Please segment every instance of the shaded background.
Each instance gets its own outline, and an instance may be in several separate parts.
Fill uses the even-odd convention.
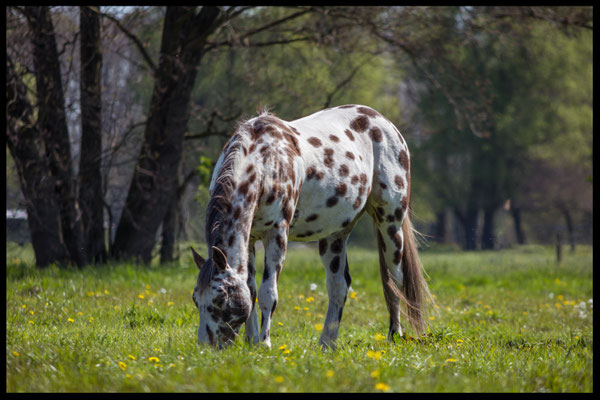
[[[426,249],[500,249],[516,245],[568,243],[572,249],[592,242],[593,90],[593,7],[45,7],[7,6],[7,185],[7,242],[32,243],[38,267],[53,263],[83,265],[123,259],[168,262],[178,259],[184,244],[203,242],[207,188],[213,166],[223,146],[240,121],[252,117],[264,107],[287,121],[327,108],[348,103],[370,105],[397,125],[410,147],[412,162],[412,205],[415,227],[426,235]],[[363,217],[350,238],[354,245],[374,246],[371,222]]]

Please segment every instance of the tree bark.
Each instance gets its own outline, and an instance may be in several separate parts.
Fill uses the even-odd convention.
[[[37,267],[45,267],[53,263],[66,264],[69,259],[69,253],[62,241],[60,225],[59,208],[55,195],[55,184],[54,179],[49,172],[49,164],[44,152],[44,145],[40,137],[34,118],[33,107],[27,98],[25,85],[17,75],[7,54],[6,90],[7,94],[7,144],[10,152],[15,162],[27,213],[27,221],[29,229]]]
[[[521,213],[521,212],[520,208],[516,207],[511,207],[511,213],[515,230],[516,239],[518,244],[521,245],[525,244],[526,241],[524,232],[522,228]]]
[[[175,236],[177,225],[179,200],[175,192],[170,202],[169,206],[165,214],[162,225],[162,238],[160,254],[160,263],[165,264],[174,261]]]
[[[447,238],[446,237],[446,228],[447,222],[446,215],[445,211],[441,211],[436,213],[435,234],[435,241],[438,243],[445,243]]]
[[[183,139],[189,116],[191,91],[194,85],[198,64],[202,56],[207,37],[218,25],[220,10],[216,7],[203,7],[197,15],[194,7],[167,7],[163,30],[159,64],[145,132],[145,136],[125,205],[116,231],[112,255],[115,259],[133,259],[146,263],[150,262],[158,228],[163,219],[177,184],[176,175],[181,159]]]
[[[49,169],[55,180],[55,190],[60,211],[60,221],[63,240],[69,252],[71,261],[81,267],[85,262],[85,258],[80,214],[77,201],[73,176],[70,144],[66,119],[60,67],[53,25],[48,7],[35,6],[37,7],[23,7],[23,11],[26,15],[32,36],[33,56],[37,94],[38,127],[45,144],[46,155],[49,161]]]
[[[483,225],[481,239],[481,248],[484,250],[492,250],[495,244],[494,229],[494,220],[495,208],[491,207],[484,209],[483,220]]]
[[[80,41],[81,73],[80,87],[81,91],[81,120],[82,124],[81,155],[79,174],[79,202],[81,211],[86,261],[100,264],[106,261],[106,253],[103,211],[103,197],[101,168],[102,146],[101,80],[102,57],[101,52],[101,27],[99,13],[90,7],[80,7],[80,27],[81,37]]]
[[[570,248],[571,253],[574,253],[576,248],[575,241],[575,236],[573,223],[570,211],[569,212],[569,207],[564,205],[560,205],[559,208],[565,219],[565,221]]]
[[[462,212],[457,208],[455,208],[454,213],[462,227],[464,236],[463,240],[463,250],[476,250],[477,246],[477,231],[478,209],[475,205],[469,205],[465,211],[466,212]]]

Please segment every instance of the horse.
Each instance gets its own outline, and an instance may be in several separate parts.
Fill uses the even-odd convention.
[[[199,312],[198,343],[220,347],[235,339],[243,323],[248,342],[271,346],[270,333],[272,318],[278,303],[278,279],[284,263],[288,241],[318,242],[318,251],[326,271],[328,307],[319,342],[323,348],[334,348],[351,280],[346,253],[347,239],[357,221],[366,212],[372,219],[375,227],[384,297],[389,314],[388,339],[394,340],[394,335],[403,335],[400,319],[401,313],[419,334],[426,327],[424,300],[431,297],[419,257],[415,233],[409,214],[410,198],[410,158],[407,144],[397,128],[377,111],[367,106],[350,104],[326,109],[292,121],[285,121],[266,111],[253,118],[238,123],[237,128],[226,144],[215,166],[210,185],[205,227],[208,255],[206,260],[192,248],[193,259],[199,270],[192,298]],[[258,292],[255,276],[255,243],[261,239],[265,249],[263,278]],[[261,312],[261,323],[259,328],[256,298]]]

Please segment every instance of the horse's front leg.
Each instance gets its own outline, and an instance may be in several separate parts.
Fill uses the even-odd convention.
[[[287,245],[287,226],[283,226],[279,225],[269,233],[263,242],[265,245],[265,257],[263,278],[261,284],[258,295],[258,300],[261,312],[261,326],[260,341],[270,347],[270,329],[272,320],[272,316],[277,306],[278,296],[277,286],[279,275],[281,271],[285,257]]]
[[[257,344],[259,340],[259,333],[258,314],[256,304],[257,291],[255,267],[255,250],[254,243],[249,244],[248,273],[248,278],[247,282],[252,298],[252,310],[249,318],[246,322],[245,332],[247,341],[254,344]]]

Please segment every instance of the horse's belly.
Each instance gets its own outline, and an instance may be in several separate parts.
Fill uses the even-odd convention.
[[[292,221],[288,235],[290,240],[301,241],[312,241],[327,237],[347,229],[363,208],[367,195],[365,188],[361,189],[360,182],[356,185],[335,186],[315,180],[304,181],[296,208],[295,215]]]

